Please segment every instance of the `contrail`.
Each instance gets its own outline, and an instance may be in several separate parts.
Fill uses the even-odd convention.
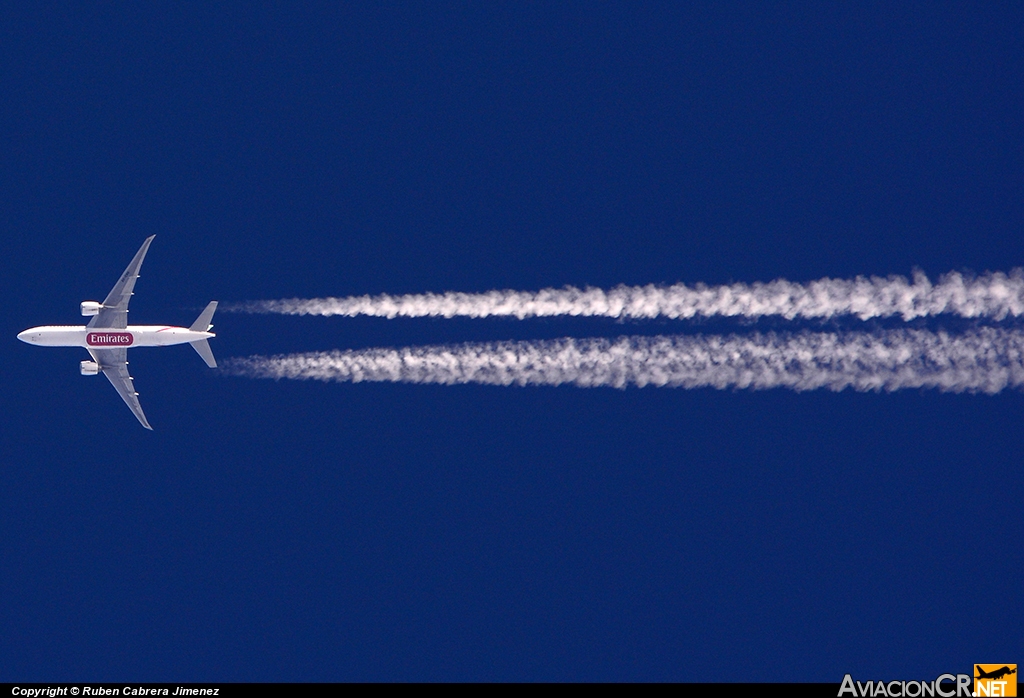
[[[817,333],[810,332],[739,335],[692,335],[497,342],[399,348],[379,348],[229,359],[223,369],[230,374],[258,378],[283,378],[349,382],[378,381],[443,384],[612,386],[649,386],[765,389],[783,387],[799,391],[819,389],[894,390],[905,388],[931,388],[943,391],[997,393],[1004,389],[1024,387],[1024,331],[986,327],[960,334],[904,329],[875,332]]]
[[[766,283],[718,285],[619,286],[609,290],[569,287],[532,292],[499,290],[476,294],[455,292],[402,295],[357,296],[341,298],[291,299],[243,302],[227,308],[235,312],[330,316],[425,317],[474,317],[510,316],[518,318],[557,316],[684,319],[715,316],[755,318],[775,315],[790,319],[830,318],[849,315],[863,319],[898,316],[906,320],[945,313],[968,318],[991,318],[997,320],[1024,315],[1024,270],[1018,268],[1008,274],[999,272],[969,278],[953,271],[932,284],[924,273],[915,273],[912,282],[901,276],[858,278],[848,280],[827,278],[802,284],[780,279]]]

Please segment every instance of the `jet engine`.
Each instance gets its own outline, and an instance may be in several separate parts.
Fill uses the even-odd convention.
[[[82,316],[93,316],[97,315],[102,307],[101,303],[94,301],[83,301],[80,307]]]
[[[99,364],[93,361],[86,360],[80,362],[80,369],[81,375],[97,375],[100,370]]]

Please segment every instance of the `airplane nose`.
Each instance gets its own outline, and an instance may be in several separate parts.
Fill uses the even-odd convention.
[[[31,343],[30,332],[27,330],[20,332],[17,336],[17,338],[22,341],[27,343]]]

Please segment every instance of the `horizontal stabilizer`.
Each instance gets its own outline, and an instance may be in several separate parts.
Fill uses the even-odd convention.
[[[216,368],[217,365],[210,346],[206,339],[202,339],[190,343],[209,368]]]
[[[218,301],[211,301],[200,315],[190,327],[190,331],[207,332],[212,326],[211,321],[218,305]]]

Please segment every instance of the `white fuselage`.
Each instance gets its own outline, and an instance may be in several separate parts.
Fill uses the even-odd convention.
[[[193,342],[214,337],[214,333],[195,331],[181,327],[165,326],[129,325],[126,329],[90,328],[83,326],[42,326],[29,329],[17,334],[18,339],[27,343],[43,346],[70,346],[97,349],[166,346]]]

